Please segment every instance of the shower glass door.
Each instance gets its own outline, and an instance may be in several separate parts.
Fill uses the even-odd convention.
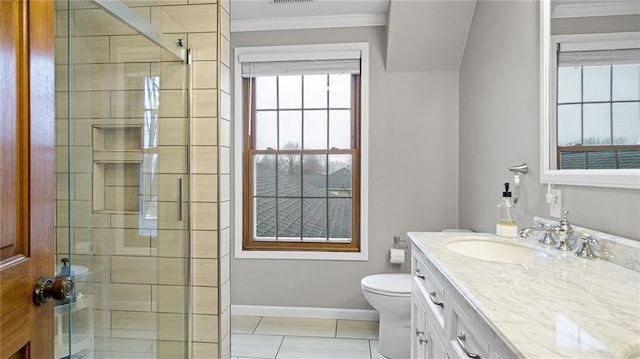
[[[55,358],[186,358],[189,354],[189,191],[188,187],[189,95],[190,68],[185,59],[186,38],[183,30],[154,1],[80,0],[56,0],[56,274],[74,277],[76,289],[70,300],[57,302],[55,306]]]

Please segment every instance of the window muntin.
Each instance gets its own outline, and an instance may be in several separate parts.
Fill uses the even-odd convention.
[[[561,52],[559,47],[558,53],[556,112],[557,146],[556,159],[557,169],[599,169],[640,168],[640,60],[637,56],[639,49],[614,50],[594,50]]]
[[[245,128],[252,129],[245,134],[244,219],[243,249],[277,250],[359,251],[359,87],[360,75],[351,73],[316,73],[309,74],[290,74],[279,76],[249,76],[243,79],[244,93]]]

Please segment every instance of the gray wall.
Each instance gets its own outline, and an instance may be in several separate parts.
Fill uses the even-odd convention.
[[[544,188],[539,181],[540,177],[538,52],[539,44],[538,2],[524,1],[505,2],[480,0],[477,5],[460,72],[460,172],[459,183],[460,195],[459,210],[460,226],[480,231],[495,231],[495,207],[500,198],[502,183],[511,179],[507,167],[525,162],[529,164],[530,172],[523,178],[524,196],[518,212],[521,225],[530,225],[534,215],[548,217],[549,210],[544,198]],[[562,190],[563,208],[570,211],[570,220],[576,224],[640,240],[640,191],[589,187],[556,186]]]
[[[402,235],[411,230],[434,231],[457,226],[458,196],[458,72],[417,72],[387,74],[384,68],[384,27],[232,33],[232,47],[366,41],[370,42],[370,101],[369,242],[369,258],[368,262],[232,259],[232,304],[369,309],[362,295],[359,282],[362,277],[372,273],[409,271],[409,263],[399,267],[388,265],[388,252],[394,235]]]

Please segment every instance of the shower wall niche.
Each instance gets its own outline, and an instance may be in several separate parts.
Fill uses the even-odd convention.
[[[152,173],[148,172],[144,178],[141,171],[143,167],[142,134],[142,125],[93,125],[93,139],[93,212],[130,213],[141,213],[143,199],[142,192],[143,188],[147,188],[147,193],[149,197],[147,202],[151,201],[151,180]],[[146,183],[143,178],[147,179]]]

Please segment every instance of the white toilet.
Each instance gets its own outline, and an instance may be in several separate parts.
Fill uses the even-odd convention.
[[[378,349],[379,353],[388,358],[395,359],[404,359],[410,357],[411,293],[411,274],[376,274],[365,277],[361,280],[361,285],[365,298],[372,307],[378,311],[380,319],[379,324],[379,340]]]

